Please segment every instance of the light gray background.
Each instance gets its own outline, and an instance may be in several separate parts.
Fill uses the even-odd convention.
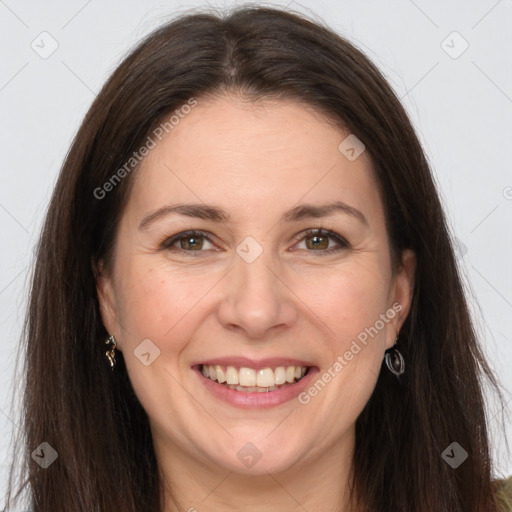
[[[506,389],[506,400],[512,399],[512,265],[512,151],[512,0],[451,1],[325,1],[275,2],[320,17],[363,49],[388,77],[410,114],[432,164],[454,232],[460,243],[459,255],[486,353]],[[101,1],[0,1],[1,74],[0,78],[1,134],[1,158],[0,222],[2,230],[0,277],[0,323],[2,334],[0,345],[0,502],[2,508],[10,436],[17,420],[10,407],[10,392],[20,384],[13,380],[14,361],[23,318],[32,253],[54,182],[73,136],[86,111],[104,81],[130,47],[159,24],[186,8],[207,5],[203,2]],[[495,418],[492,423],[497,476],[512,474],[512,461],[505,450],[504,437]],[[33,41],[41,47],[41,32],[46,31],[59,43],[56,51],[45,60],[30,47]],[[465,42],[451,32],[456,31],[470,44],[467,50],[455,59]],[[211,2],[219,9],[235,2]],[[491,416],[498,411],[490,404]],[[509,438],[512,427],[507,424]]]

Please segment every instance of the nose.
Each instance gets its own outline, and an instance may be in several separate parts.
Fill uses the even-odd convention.
[[[268,251],[264,251],[253,263],[246,262],[243,258],[236,256],[234,266],[225,278],[223,299],[218,307],[218,318],[221,324],[228,330],[239,331],[241,336],[250,340],[267,339],[277,332],[291,327],[297,320],[298,312],[293,301],[294,294],[287,286],[279,265],[271,261],[271,255],[266,256]]]

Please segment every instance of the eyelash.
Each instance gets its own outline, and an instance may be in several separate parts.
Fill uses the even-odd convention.
[[[328,237],[336,241],[339,245],[338,247],[329,249],[316,251],[312,250],[307,250],[307,252],[315,253],[319,253],[319,255],[331,254],[350,247],[350,245],[343,237],[332,231],[319,228],[320,229],[311,229],[307,230],[293,240],[299,243],[311,236],[317,236]],[[171,250],[173,245],[177,242],[183,239],[195,237],[200,237],[205,239],[209,242],[213,244],[212,240],[207,233],[202,231],[190,230],[165,239],[160,245],[162,250]],[[178,248],[174,248],[172,252],[185,253],[191,256],[197,256],[193,253],[200,253],[205,251],[199,250],[195,251]]]

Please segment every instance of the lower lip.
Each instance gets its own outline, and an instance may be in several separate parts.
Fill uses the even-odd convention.
[[[277,406],[294,399],[309,386],[315,375],[319,370],[315,367],[310,368],[307,374],[299,381],[291,385],[286,386],[274,391],[264,392],[250,392],[238,391],[205,377],[202,373],[199,365],[192,368],[199,377],[204,386],[215,396],[233,406],[246,409],[269,408]]]

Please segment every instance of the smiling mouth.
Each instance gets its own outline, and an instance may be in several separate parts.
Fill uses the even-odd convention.
[[[295,384],[307,375],[311,367],[301,366],[280,366],[273,368],[269,367],[260,369],[256,369],[245,367],[241,367],[199,364],[198,370],[207,378],[214,382],[234,390],[248,393],[263,392],[263,393],[275,391]]]

